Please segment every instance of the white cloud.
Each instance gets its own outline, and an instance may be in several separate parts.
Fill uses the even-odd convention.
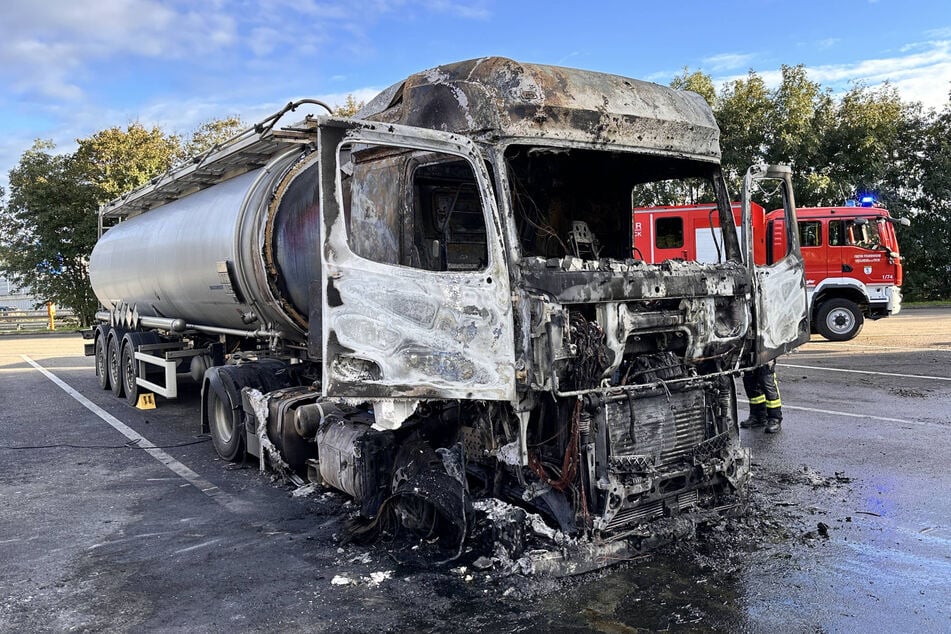
[[[575,50],[561,57],[556,61],[556,65],[560,66],[568,64],[570,60],[577,58],[583,55],[581,51]]]
[[[257,56],[263,57],[271,53],[283,40],[283,35],[278,30],[268,27],[259,27],[252,30],[250,36],[248,44],[253,53]]]
[[[909,48],[911,54],[905,56],[865,60],[854,64],[822,66],[809,69],[809,76],[820,83],[839,84],[858,81],[870,85],[876,85],[887,81],[894,85],[905,100],[921,101],[925,106],[938,108],[947,103],[951,86],[951,40],[930,42]]]
[[[5,4],[0,29],[0,77],[7,76],[17,92],[61,99],[76,99],[82,93],[74,79],[92,62],[117,55],[134,55],[148,58],[177,59],[204,54],[236,42],[235,19],[224,13],[206,9],[200,13],[188,9],[189,4],[161,3],[154,0],[98,0],[94,2],[77,2],[73,0],[46,0],[30,2],[15,0]]]
[[[663,85],[669,85],[673,78],[682,74],[685,69],[692,73],[694,69],[685,68],[683,67],[676,70],[665,69],[650,73],[637,77],[639,79],[649,82],[657,83]],[[704,72],[702,68],[700,72]]]
[[[257,103],[302,92],[308,76],[318,83],[333,58],[363,59],[378,56],[373,30],[384,20],[410,21],[434,13],[462,22],[488,17],[485,0],[254,0],[95,0],[4,0],[0,14],[0,113],[5,116],[3,141],[0,145],[0,186],[5,186],[7,173],[36,136],[52,139],[63,153],[75,149],[75,141],[105,127],[138,121],[145,125],[159,124],[165,131],[186,134],[205,121],[236,113],[251,124],[282,106],[287,102]],[[375,96],[377,89],[363,88],[323,97],[331,105],[342,104],[351,92],[358,101]],[[28,112],[36,115],[18,125],[9,113]],[[333,80],[346,89],[347,83],[338,69]],[[98,95],[107,95],[107,103],[96,102]]]
[[[736,69],[748,69],[750,64],[755,58],[754,54],[725,53],[709,57],[703,59],[701,63],[703,68],[709,69],[713,72],[721,72]]]
[[[919,101],[927,107],[940,108],[947,103],[951,89],[951,40],[935,40],[906,46],[900,51],[907,54],[863,60],[852,63],[806,66],[809,79],[837,92],[843,92],[856,83],[874,86],[887,82],[896,87],[904,101]],[[781,72],[776,68],[756,71],[768,86],[775,87],[781,82]],[[713,78],[718,85],[738,79],[744,79],[746,75],[733,75]]]
[[[172,101],[156,101],[133,111],[90,107],[67,110],[59,127],[40,136],[52,140],[56,146],[56,152],[72,152],[77,148],[76,139],[86,137],[108,126],[124,127],[137,121],[147,128],[157,125],[166,133],[187,136],[200,125],[211,120],[238,115],[247,126],[251,126],[283,108],[290,101],[295,101],[305,97],[299,96],[280,101],[255,103],[229,103],[197,98]],[[35,138],[28,133],[18,133],[0,137],[0,188],[8,189],[8,170],[16,166],[22,153],[31,147]],[[305,96],[321,101],[332,107],[344,105],[349,94],[358,102],[367,102],[379,93],[382,88],[362,87],[347,92]],[[327,114],[325,109],[313,105],[303,105],[293,112],[289,112],[280,120],[282,124],[290,124],[303,119],[308,114]]]
[[[951,38],[951,26],[941,28],[933,29],[925,32],[926,36],[933,39],[942,39]]]
[[[332,93],[292,97],[278,101],[251,103],[229,103],[200,98],[170,101],[157,101],[146,105],[135,111],[92,111],[81,113],[73,128],[95,130],[101,127],[100,121],[129,122],[137,121],[148,127],[158,125],[167,133],[187,135],[204,122],[234,115],[240,116],[246,125],[250,126],[280,110],[289,102],[305,98],[313,98],[334,107],[345,104],[348,95],[352,95],[357,102],[368,101],[382,90],[375,87],[364,87],[343,93]],[[311,105],[302,105],[297,111],[287,113],[281,122],[289,123],[302,119],[307,113],[326,114],[324,109]]]
[[[183,61],[198,66],[225,58],[221,53],[227,52],[233,64],[250,63],[280,69],[282,60],[312,57],[331,44],[346,54],[362,57],[376,53],[370,30],[385,17],[411,20],[423,14],[441,14],[464,20],[483,20],[491,16],[485,0],[373,0],[369,3],[338,0],[261,0],[249,3],[242,0],[207,0],[199,4],[186,0],[6,0],[0,22],[0,80],[20,95],[51,99],[77,100],[83,96],[83,87],[96,78],[91,76],[96,64],[115,59],[135,63],[138,58],[160,62]]]
[[[424,5],[430,10],[448,14],[467,19],[475,19],[482,20],[487,19],[491,15],[489,11],[482,2],[467,3],[465,2],[456,2],[449,0],[425,0]]]

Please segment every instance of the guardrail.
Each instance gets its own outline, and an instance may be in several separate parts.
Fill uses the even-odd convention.
[[[49,331],[49,318],[46,310],[24,311],[0,311],[0,332],[28,332]],[[78,328],[79,322],[71,310],[57,310],[54,323],[56,329],[65,329]]]

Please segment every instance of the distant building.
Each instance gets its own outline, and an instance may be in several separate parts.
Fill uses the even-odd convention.
[[[29,289],[24,289],[16,287],[11,281],[0,273],[0,307],[11,307],[18,310],[34,310],[34,307],[37,302],[37,298],[30,293]]]

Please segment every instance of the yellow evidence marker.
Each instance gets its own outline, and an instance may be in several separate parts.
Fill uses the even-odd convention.
[[[144,410],[149,409],[155,409],[156,405],[154,395],[153,393],[144,393],[139,395],[138,400],[136,404],[136,408]]]

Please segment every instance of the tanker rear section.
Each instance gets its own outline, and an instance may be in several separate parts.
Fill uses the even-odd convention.
[[[630,203],[667,204],[684,196],[704,196],[732,221],[712,113],[699,96],[609,75],[487,58],[440,67],[408,78],[381,94],[354,119],[312,118],[288,128],[253,131],[210,156],[107,207],[103,215],[125,218],[106,232],[92,257],[93,285],[105,307],[92,349],[102,384],[134,401],[142,388],[173,397],[175,384],[189,374],[202,385],[201,423],[222,458],[242,461],[247,454],[293,479],[314,481],[352,496],[360,510],[349,537],[366,541],[398,526],[436,540],[456,557],[472,537],[488,532],[499,546],[494,557],[539,572],[570,574],[610,564],[692,532],[697,522],[742,509],[750,462],[738,439],[734,374],[794,347],[809,337],[801,259],[795,233],[785,260],[760,270],[728,221],[719,242],[719,262],[644,263],[631,252]],[[794,210],[789,170],[762,167],[750,172],[746,184],[775,179]],[[784,306],[767,317],[766,305]]]

